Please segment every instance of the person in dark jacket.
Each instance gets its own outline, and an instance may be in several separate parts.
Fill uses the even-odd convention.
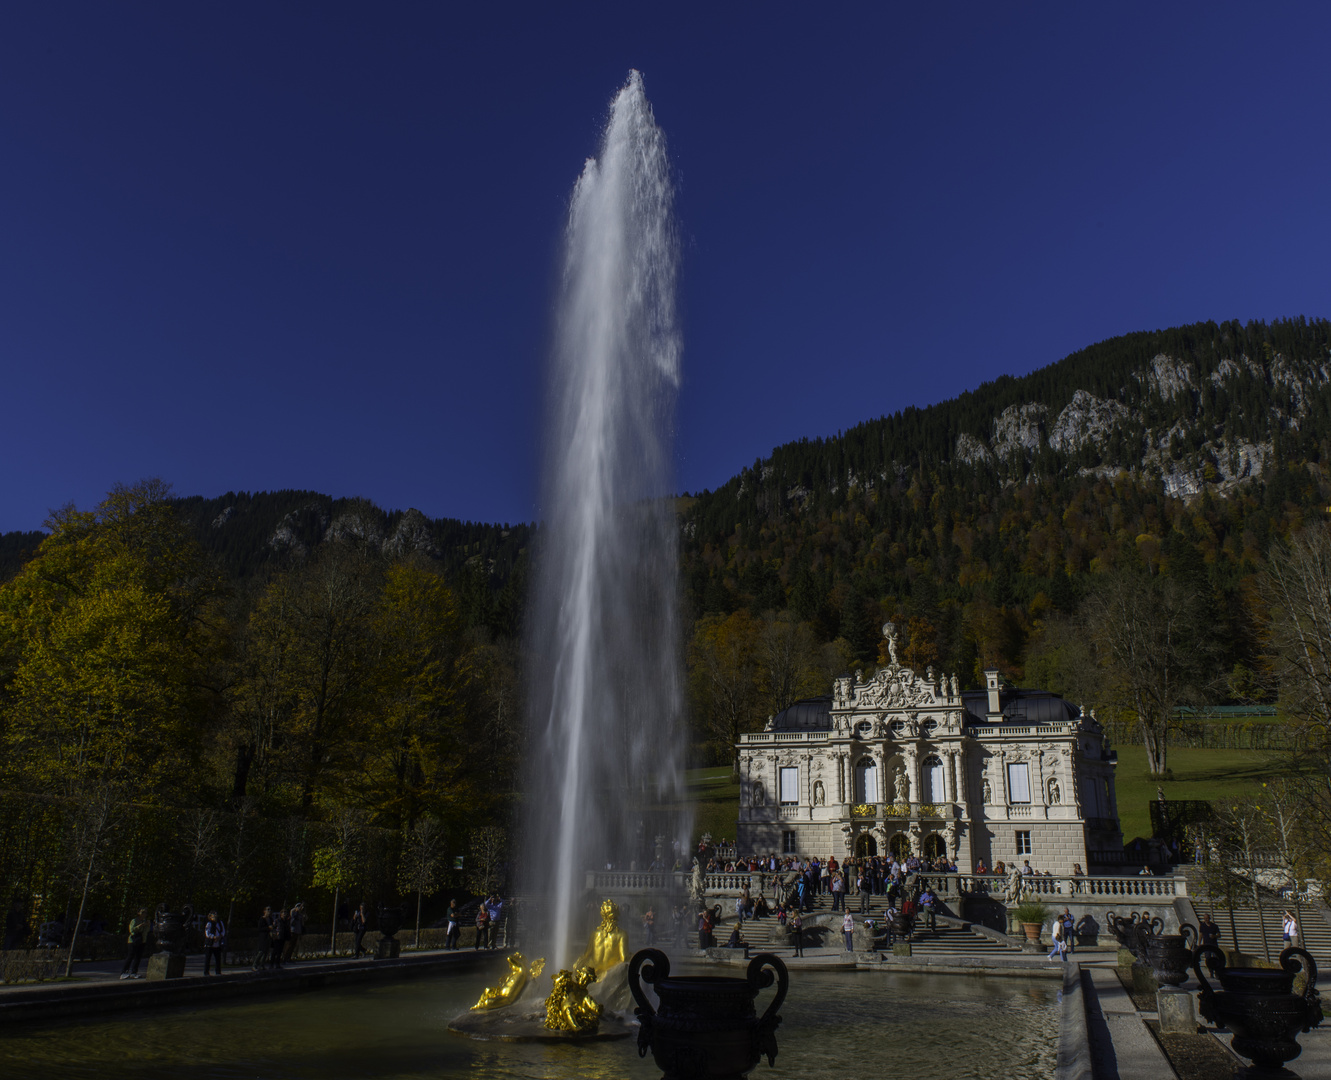
[[[204,976],[208,976],[210,972],[210,965],[215,965],[216,974],[220,975],[222,971],[222,959],[226,939],[225,928],[216,911],[211,911],[204,926],[205,947],[204,952]]]
[[[290,937],[289,911],[283,910],[272,916],[272,929],[270,934],[271,944],[271,966],[280,970],[283,966],[283,951]]]
[[[365,904],[361,903],[352,916],[352,930],[354,937],[354,958],[358,959],[363,952],[368,953],[363,947],[363,939],[368,927],[368,922]]]

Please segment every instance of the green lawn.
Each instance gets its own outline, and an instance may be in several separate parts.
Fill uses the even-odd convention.
[[[1159,784],[1147,778],[1145,747],[1119,745],[1115,783],[1122,830],[1125,841],[1151,834],[1149,803],[1157,797],[1157,786],[1163,787],[1167,799],[1187,799],[1210,800],[1234,795],[1260,785],[1262,781],[1288,772],[1287,756],[1279,753],[1241,750],[1171,748],[1168,752],[1168,764],[1176,779]]]
[[[729,767],[688,770],[686,775],[687,793],[694,809],[693,842],[695,846],[703,833],[710,832],[716,842],[723,837],[732,842],[736,839],[740,786]]]

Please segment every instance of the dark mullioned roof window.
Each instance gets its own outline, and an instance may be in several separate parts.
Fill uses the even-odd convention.
[[[772,731],[828,731],[832,730],[831,713],[832,699],[828,696],[797,701],[776,715],[771,726]]]

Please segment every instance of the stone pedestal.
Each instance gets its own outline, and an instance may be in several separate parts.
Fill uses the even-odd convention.
[[[910,957],[912,954],[912,945],[908,942],[896,942],[891,946],[893,955],[898,956]]]
[[[1157,1008],[1161,1031],[1165,1033],[1195,1034],[1197,1030],[1197,1022],[1194,998],[1191,992],[1172,987],[1162,987],[1157,992]]]
[[[1120,967],[1130,968],[1137,960],[1130,950],[1120,947],[1117,951],[1117,965]]]
[[[185,956],[172,953],[156,953],[149,958],[146,976],[148,980],[158,980],[179,978],[184,975],[185,963]]]
[[[378,942],[376,953],[376,959],[394,959],[399,957],[401,949],[400,942],[395,938],[381,937]]]

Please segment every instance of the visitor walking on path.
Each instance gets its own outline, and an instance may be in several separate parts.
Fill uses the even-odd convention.
[[[1299,924],[1292,911],[1286,910],[1283,916],[1282,936],[1286,947],[1299,945]]]
[[[654,924],[655,920],[654,909],[649,907],[643,916],[642,921],[644,934],[645,944],[650,946],[655,944],[655,939]]]
[[[363,947],[363,939],[368,927],[366,907],[362,902],[353,914],[351,922],[352,926],[354,947],[353,958],[358,960],[363,952],[369,953]],[[481,947],[478,942],[477,948]]]
[[[1066,906],[1061,917],[1063,927],[1063,939],[1066,951],[1069,953],[1075,952],[1075,919]]]
[[[209,976],[210,964],[215,964],[215,971],[219,976],[222,972],[222,959],[225,946],[226,936],[224,923],[219,919],[217,911],[211,911],[204,927],[205,946],[204,953],[204,976]]]
[[[797,910],[790,922],[790,930],[794,947],[794,956],[803,957],[804,953],[803,930],[803,925],[801,917]]]
[[[137,979],[142,977],[138,972],[147,937],[149,926],[146,909],[140,909],[135,917],[131,919],[128,929],[128,953],[119,979]]]
[[[257,971],[263,969],[270,955],[271,947],[272,919],[272,909],[265,905],[258,921],[258,940],[252,962],[251,970]]]
[[[271,966],[279,971],[283,965],[283,950],[289,938],[289,914],[285,909],[272,916],[270,936],[271,950]]]
[[[842,910],[843,886],[840,874],[832,876],[830,887],[832,896],[832,911]]]
[[[854,922],[852,914],[847,911],[844,915],[842,929],[847,953],[853,951],[853,938]]]
[[[293,962],[300,938],[304,930],[305,907],[304,903],[297,903],[290,911],[288,923],[288,935],[283,948],[282,957],[283,962]]]
[[[1064,952],[1064,934],[1062,917],[1054,918],[1052,929],[1053,944],[1046,958],[1051,960],[1057,957],[1067,962]]]
[[[445,946],[445,950],[457,950],[460,933],[460,914],[458,910],[456,900],[452,899],[449,904],[447,915],[447,922]]]

